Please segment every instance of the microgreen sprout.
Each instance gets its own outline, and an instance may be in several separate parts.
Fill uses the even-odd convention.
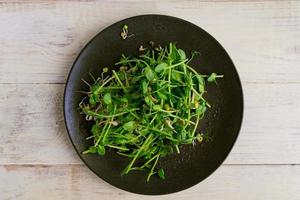
[[[129,34],[129,29],[128,25],[124,24],[126,25],[123,25],[122,32],[120,34],[122,39],[124,39],[124,40],[130,37],[134,36],[134,34]]]
[[[175,44],[171,43],[166,47],[154,47],[154,42],[150,42],[151,48],[146,49],[141,45],[142,55],[135,57],[127,57],[123,55],[119,62],[114,65],[120,69],[111,71],[109,76],[109,68],[103,68],[100,78],[95,79],[92,75],[93,84],[83,80],[90,89],[82,100],[79,105],[80,110],[93,125],[87,139],[94,142],[83,154],[97,154],[104,157],[108,149],[112,149],[120,155],[128,158],[129,162],[121,174],[127,174],[135,170],[141,170],[147,172],[146,182],[154,175],[164,180],[168,177],[168,173],[160,164],[159,160],[168,155],[174,153],[180,154],[180,149],[182,145],[201,143],[211,140],[210,134],[200,132],[199,121],[204,117],[205,113],[211,106],[205,99],[205,84],[224,77],[213,72],[209,75],[202,75],[189,65],[190,60],[184,50],[177,48]],[[124,40],[128,37],[128,26],[124,25],[121,35]],[[192,57],[196,56],[199,52],[193,52]]]

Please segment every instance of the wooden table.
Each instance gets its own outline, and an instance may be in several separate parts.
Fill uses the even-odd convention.
[[[235,0],[211,1],[168,0],[142,1],[137,0],[109,1],[54,1],[9,0],[0,2],[0,160],[0,200],[14,199],[31,200],[62,199],[66,200],[89,199],[113,200],[118,199],[196,199],[233,200],[300,200],[300,1],[239,1]],[[211,176],[199,184],[187,190],[170,195],[155,197],[136,195],[118,189],[104,182],[85,167],[73,150],[64,126],[62,110],[62,100],[65,81],[73,61],[83,46],[97,33],[114,22],[128,17],[148,13],[173,15],[195,23],[211,33],[225,48],[232,58],[241,77],[245,99],[245,108],[243,125],[237,142],[233,150],[222,166]]]

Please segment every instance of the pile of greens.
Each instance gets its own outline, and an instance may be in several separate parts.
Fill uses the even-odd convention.
[[[144,170],[148,172],[147,182],[154,173],[164,180],[165,176],[163,169],[157,169],[157,164],[159,159],[174,152],[180,153],[179,146],[185,144],[191,144],[197,141],[201,143],[204,137],[203,133],[197,133],[196,129],[206,110],[210,106],[203,96],[205,92],[205,82],[215,82],[217,78],[224,77],[213,72],[211,75],[202,75],[196,72],[189,64],[196,52],[192,53],[192,58],[188,59],[185,52],[181,49],[176,48],[174,44],[170,43],[167,48],[157,47],[151,50],[139,49],[144,52],[138,57],[127,57],[123,55],[119,62],[115,64],[120,67],[118,71],[112,70],[112,74],[104,77],[108,73],[108,69],[104,67],[101,77],[95,79],[92,85],[88,84],[90,88],[86,98],[79,104],[81,111],[86,115],[86,119],[94,122],[91,131],[91,136],[86,139],[93,139],[94,143],[90,148],[82,153],[95,153],[100,155],[104,155],[107,149],[111,148],[116,150],[118,154],[132,158],[127,167],[123,170],[122,174],[127,174],[133,170]]]

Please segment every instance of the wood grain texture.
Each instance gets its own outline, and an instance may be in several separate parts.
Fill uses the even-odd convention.
[[[6,113],[0,116],[0,125],[1,129],[0,140],[0,164],[76,164],[81,163],[71,146],[64,126],[62,110],[62,101],[64,85],[58,84],[8,84],[1,88],[0,99],[0,107],[1,113]],[[283,85],[269,84],[244,84],[245,106],[245,116],[241,132],[237,142],[233,150],[225,163],[228,164],[300,164],[300,119],[298,116],[300,112],[300,92],[290,93],[299,89],[298,84],[287,84]]]
[[[229,2],[208,2],[183,0],[171,1],[141,1],[137,0],[125,1],[104,1],[69,2],[59,1],[44,1],[36,3],[35,1],[16,1],[0,4],[0,15],[1,19],[0,26],[0,45],[6,47],[0,49],[0,83],[64,83],[73,61],[83,46],[98,32],[114,22],[130,16],[153,13],[160,14],[173,15],[190,21],[205,29],[219,40],[231,56],[239,71],[243,82],[299,83],[300,66],[300,1],[283,1]]]
[[[0,177],[4,177],[4,180],[0,182],[1,200],[19,199],[28,200],[40,200],[41,198],[45,200],[60,199],[69,200],[90,199],[113,200],[121,199],[124,200],[146,200],[154,199],[158,200],[189,199],[203,199],[226,200],[263,200],[267,199],[278,200],[298,200],[300,197],[299,191],[300,179],[296,175],[300,175],[300,166],[230,166],[222,166],[211,176],[199,184],[191,188],[181,192],[169,195],[159,196],[145,196],[129,193],[111,186],[97,177],[85,167],[80,165],[71,166],[60,165],[56,166],[4,166],[0,167]]]

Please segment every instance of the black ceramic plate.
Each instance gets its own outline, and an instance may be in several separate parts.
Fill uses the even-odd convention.
[[[243,100],[241,84],[236,70],[233,63],[227,53],[215,39],[201,28],[184,20],[168,16],[156,15],[145,15],[129,18],[118,22],[103,30],[90,41],[84,48],[74,63],[68,78],[65,90],[64,107],[65,121],[70,138],[78,154],[86,165],[97,175],[110,184],[127,191],[143,194],[167,194],[186,189],[198,183],[207,177],[219,167],[231,150],[238,135],[242,121],[243,105]],[[121,171],[128,164],[129,160],[118,155],[112,150],[102,157],[95,155],[82,155],[81,152],[87,149],[90,143],[86,138],[92,125],[86,122],[84,116],[79,114],[78,105],[84,95],[75,91],[86,90],[89,88],[79,79],[91,80],[88,71],[99,77],[102,67],[114,68],[114,63],[118,61],[122,53],[129,55],[138,55],[138,47],[142,45],[146,46],[149,41],[153,41],[157,44],[164,45],[174,41],[178,47],[188,52],[196,50],[202,53],[190,64],[196,70],[204,74],[215,72],[219,74],[224,74],[224,78],[219,80],[218,85],[212,84],[207,84],[205,97],[212,106],[207,112],[198,129],[211,135],[212,141],[201,144],[181,146],[181,154],[174,154],[162,159],[159,164],[165,170],[166,179],[162,180],[154,175],[147,184],[145,172],[132,172],[127,175],[121,176]],[[129,31],[135,35],[125,40],[120,38],[120,33],[124,24],[129,25]]]

